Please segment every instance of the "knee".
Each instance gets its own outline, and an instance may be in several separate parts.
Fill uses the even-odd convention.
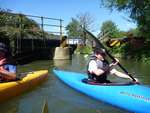
[[[115,69],[114,69],[110,70],[111,75],[112,74],[114,74],[118,71]]]

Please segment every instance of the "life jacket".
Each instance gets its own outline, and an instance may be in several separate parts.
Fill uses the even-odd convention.
[[[102,75],[98,76],[93,73],[91,73],[88,71],[89,63],[91,62],[88,63],[87,70],[88,75],[89,79],[92,79],[102,83],[109,82],[107,79],[107,76],[109,72],[108,69],[109,69],[109,65],[108,61],[104,60],[96,60],[96,58],[93,59],[93,58],[89,61],[94,60],[96,62],[98,70],[99,69],[101,69],[105,71]],[[106,72],[106,70],[107,70],[107,71]]]

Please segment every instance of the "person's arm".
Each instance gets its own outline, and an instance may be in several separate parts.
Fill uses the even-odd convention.
[[[16,78],[16,66],[10,65],[9,64],[9,68],[8,66],[9,70],[7,70],[4,68],[2,69],[1,67],[0,74],[4,79],[5,80],[7,81],[8,79],[8,81],[13,80],[17,79]]]
[[[16,73],[10,72],[6,70],[0,70],[0,74],[3,76],[7,76],[7,78],[12,79],[16,79]]]
[[[93,60],[89,63],[89,69],[88,69],[90,73],[92,73],[98,76],[102,75],[105,71],[101,69],[98,69],[97,66],[96,62]]]

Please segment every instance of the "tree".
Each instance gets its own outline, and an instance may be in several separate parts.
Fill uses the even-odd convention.
[[[9,26],[17,28],[18,27],[19,29],[20,25],[21,24],[22,24],[25,30],[26,29],[27,29],[35,27],[39,28],[39,25],[33,20],[26,17],[25,15],[21,14],[14,14],[10,12],[12,11],[8,10],[0,9],[0,25],[3,26]]]
[[[109,21],[106,21],[102,23],[101,32],[104,36],[106,33],[108,38],[109,37],[116,38],[117,34],[119,31],[117,28],[117,25],[113,22],[111,20],[107,20]]]
[[[72,18],[71,22],[68,24],[66,28],[68,36],[71,37],[79,37],[80,35],[79,28],[80,24],[76,19]]]
[[[87,30],[91,30],[94,22],[94,20],[91,14],[87,12],[85,13],[81,13],[77,15],[77,20],[79,21],[80,25],[87,29]]]
[[[135,37],[142,37],[139,35],[141,35],[138,28],[134,29],[132,29],[128,30],[128,34],[132,34],[134,38]]]
[[[68,24],[66,28],[68,36],[75,37],[79,37],[83,38],[83,43],[85,44],[87,36],[86,34],[81,27],[81,26],[88,30],[92,29],[92,28],[94,21],[93,17],[88,13],[81,13],[77,15],[76,18],[72,18],[72,21]]]
[[[138,27],[141,32],[142,35],[148,38],[150,38],[150,26],[149,28],[150,24],[150,0],[101,0],[101,5],[105,6],[106,7],[111,10],[113,9],[117,9],[119,11],[126,11],[129,15],[129,16],[132,20],[138,24]]]
[[[88,30],[92,29],[92,28],[94,21],[92,17],[89,13],[81,13],[77,15],[76,18],[72,18],[71,22],[67,25],[66,29],[68,32],[66,33],[70,36],[83,36],[83,33],[81,29],[81,26],[87,29]]]
[[[42,36],[42,31],[39,26],[37,22],[33,20],[22,14],[17,14],[11,13],[11,10],[1,9],[0,10],[0,36],[3,37],[9,38],[12,39],[17,37],[17,36],[29,38],[33,37],[38,38],[36,37],[41,38]],[[48,34],[46,33],[45,33],[46,35]]]

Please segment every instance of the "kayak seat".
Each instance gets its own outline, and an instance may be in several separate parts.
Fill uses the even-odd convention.
[[[81,80],[83,81],[82,82],[87,84],[96,85],[105,84],[103,83],[99,83],[98,81],[91,79],[87,78],[89,79],[85,78]]]

